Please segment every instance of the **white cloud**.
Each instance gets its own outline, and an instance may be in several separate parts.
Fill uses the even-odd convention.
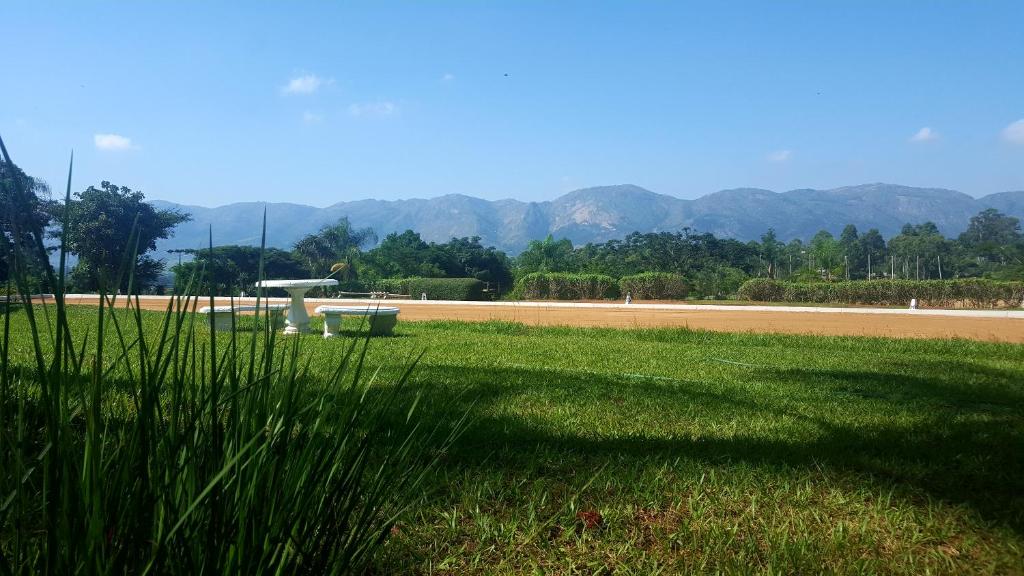
[[[442,81],[448,82],[453,80],[455,79],[455,75],[451,73],[446,73],[441,77]]]
[[[939,140],[940,136],[938,133],[929,127],[923,127],[908,139],[910,142],[921,143]]]
[[[100,150],[127,150],[135,148],[130,138],[116,134],[94,134],[94,141],[95,147]]]
[[[1003,138],[1008,142],[1016,144],[1024,144],[1024,118],[1023,118],[1008,125],[1002,132]]]
[[[304,123],[310,124],[314,124],[323,121],[324,117],[323,115],[308,110],[303,112],[302,118]]]
[[[354,103],[349,106],[349,113],[354,116],[387,116],[391,115],[397,111],[397,105],[388,101],[379,101],[381,102]]]
[[[768,154],[767,159],[771,162],[781,163],[787,161],[791,158],[792,154],[792,150],[778,150]]]
[[[306,74],[292,78],[289,81],[281,90],[286,94],[310,94],[315,92],[322,86],[333,82],[329,79],[325,79],[313,74]]]

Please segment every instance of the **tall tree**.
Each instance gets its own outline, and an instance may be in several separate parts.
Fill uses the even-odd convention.
[[[844,260],[843,264],[847,267],[847,271],[851,279],[867,273],[862,271],[867,267],[862,260],[864,260],[860,251],[859,236],[856,226],[852,224],[847,224],[840,234],[839,245],[841,256]]]
[[[448,243],[436,245],[438,250],[448,255],[448,259],[456,268],[450,275],[476,278],[483,281],[494,283],[503,290],[511,287],[513,280],[508,257],[502,252],[493,247],[484,247],[480,242],[480,236],[453,238]]]
[[[62,223],[62,230],[57,235],[64,235],[69,251],[78,256],[78,263],[72,271],[71,282],[76,290],[94,291],[102,287],[107,290],[127,289],[128,273],[123,277],[120,286],[113,285],[124,258],[135,250],[136,254],[134,277],[135,287],[142,289],[153,285],[164,268],[164,263],[155,260],[146,254],[156,249],[156,241],[170,237],[176,225],[190,219],[189,215],[170,210],[158,210],[146,201],[143,192],[103,181],[99,188],[91,186],[84,191],[76,193],[70,204],[68,221]],[[54,217],[59,220],[64,216],[61,208]],[[130,242],[134,230],[136,242]]]
[[[839,244],[832,235],[832,234],[825,230],[821,230],[812,238],[810,246],[815,262],[815,266],[826,279],[831,280],[841,258],[841,249]]]
[[[565,238],[556,240],[550,234],[543,240],[534,240],[529,243],[527,248],[516,260],[517,267],[521,274],[533,272],[561,272],[574,271],[573,246],[571,240]]]
[[[787,278],[791,278],[800,274],[801,270],[805,267],[806,254],[807,248],[799,238],[795,238],[783,247],[782,257],[785,262],[780,262],[780,266],[785,272]]]
[[[939,278],[939,259],[946,259],[945,270],[946,276],[950,276],[950,243],[940,232],[935,224],[930,221],[919,225],[905,224],[900,234],[891,238],[888,244],[888,251],[895,261],[896,276],[911,279]]]
[[[29,275],[42,281],[44,275],[40,273],[49,264],[44,255],[39,253],[38,247],[42,240],[44,232],[50,221],[51,203],[49,199],[49,188],[43,181],[29,176],[4,156],[0,161],[0,240],[4,244],[0,248],[0,282],[6,281],[13,262],[13,251],[17,250],[25,257]]]
[[[197,278],[199,270],[205,270],[205,279],[211,284],[214,295],[222,296],[237,295],[241,292],[254,293],[259,273],[260,247],[229,245],[214,247],[212,251],[205,249],[179,251],[194,257],[191,261],[172,266],[175,278],[175,288],[178,293],[182,293],[190,280]],[[290,252],[274,248],[266,248],[263,254],[263,265],[264,279],[300,278],[308,276],[309,272],[299,258]]]
[[[770,228],[767,232],[761,236],[760,250],[768,277],[777,279],[778,275],[776,268],[778,261],[782,256],[785,246],[777,237],[774,229]]]
[[[448,263],[444,261],[448,255],[441,254],[429,244],[422,240],[419,234],[411,230],[407,230],[400,234],[396,233],[388,234],[368,255],[368,259],[382,277],[447,277]]]
[[[363,247],[376,242],[377,236],[371,228],[355,229],[347,218],[341,218],[337,223],[322,227],[318,232],[305,236],[294,245],[294,253],[304,261],[310,272],[316,277],[325,277],[332,273],[331,267],[342,262],[350,274],[354,273],[354,263]]]
[[[1024,238],[1021,233],[1020,222],[1018,218],[1003,214],[995,209],[986,209],[971,218],[967,230],[959,236],[958,241],[973,256],[977,256],[991,262],[1000,261],[1005,261],[1008,256]]]
[[[862,235],[858,240],[858,250],[862,260],[863,269],[866,275],[869,273],[868,266],[870,263],[870,273],[872,277],[880,275],[889,270],[889,264],[885,241],[878,229],[872,228]]]

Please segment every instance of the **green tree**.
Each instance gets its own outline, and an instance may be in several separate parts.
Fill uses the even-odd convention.
[[[870,263],[870,273],[871,277],[881,276],[889,270],[889,263],[885,241],[878,229],[872,228],[862,235],[858,240],[858,250],[865,275],[867,276]]]
[[[14,249],[27,257],[26,263],[28,275],[39,280],[42,287],[44,278],[43,270],[49,266],[49,261],[39,251],[39,247],[42,243],[44,232],[51,219],[52,203],[49,199],[49,188],[43,181],[29,176],[9,160],[5,153],[0,160],[0,242],[4,243],[0,249],[0,282],[5,282],[9,277],[9,273],[14,261]]]
[[[238,296],[242,292],[254,294],[259,274],[260,248],[248,246],[229,245],[214,247],[211,254],[210,249],[190,250],[183,250],[179,252],[192,256],[193,260],[175,265],[171,269],[174,274],[176,291],[182,293],[189,282],[199,278],[199,270],[205,270],[204,280],[211,282],[214,295],[223,296],[233,295]],[[303,261],[290,252],[274,248],[266,248],[263,255],[264,279],[302,278],[310,274]]]
[[[575,271],[573,247],[572,242],[566,238],[555,240],[552,235],[548,235],[544,240],[534,240],[529,243],[527,249],[516,258],[517,273],[521,275],[533,272],[566,272]]]
[[[70,203],[68,220],[62,223],[62,231],[56,235],[64,235],[69,252],[78,256],[78,263],[72,271],[71,284],[76,290],[97,291],[102,285],[106,290],[127,289],[128,277],[127,273],[118,287],[113,286],[122,262],[132,251],[136,252],[134,279],[136,288],[143,289],[153,285],[164,268],[164,263],[155,260],[146,254],[156,249],[156,241],[170,237],[176,225],[190,219],[189,215],[169,210],[159,210],[145,202],[144,193],[103,181],[99,188],[91,186],[84,191],[76,193]],[[54,214],[57,221],[63,218],[63,208],[58,208]],[[136,243],[130,242],[134,229]]]
[[[479,236],[452,239],[448,243],[436,245],[436,249],[449,256],[445,259],[457,268],[449,272],[450,276],[470,277],[494,284],[504,290],[510,289],[513,281],[509,260],[505,253],[493,247],[485,247],[481,245]]]
[[[986,209],[971,218],[967,230],[959,236],[958,241],[965,250],[969,256],[982,259],[988,262],[1005,264],[1009,260],[1014,260],[1024,239],[1021,233],[1020,220],[1015,217],[1005,215],[994,209]]]
[[[989,208],[972,217],[967,230],[958,238],[965,244],[975,246],[989,244],[1012,244],[1021,240],[1022,236],[1019,219],[1002,213],[995,209]]]
[[[445,277],[448,266],[439,265],[439,260],[443,261],[446,255],[441,254],[429,244],[422,240],[419,234],[411,230],[388,234],[377,247],[369,252],[368,259],[377,272],[383,277],[401,278],[410,277]]]
[[[761,236],[760,253],[763,259],[767,277],[772,278],[778,278],[778,272],[776,269],[779,264],[779,259],[782,257],[785,246],[777,237],[774,229],[770,228],[767,232]]]
[[[799,275],[806,265],[805,263],[807,256],[807,248],[799,238],[794,238],[783,248],[782,257],[785,262],[780,262],[780,267],[784,268],[787,279],[792,279],[795,275]]]
[[[843,229],[838,240],[840,252],[841,263],[846,269],[846,273],[851,279],[861,277],[865,274],[864,270],[866,267],[863,261],[864,259],[860,251],[859,236],[856,226],[852,224],[848,224]]]
[[[349,277],[355,273],[355,262],[364,246],[376,242],[377,236],[371,228],[355,229],[346,217],[333,224],[322,227],[318,232],[307,235],[298,241],[294,247],[294,252],[305,264],[310,273],[316,278],[323,278],[332,273],[331,267],[338,263],[344,263]]]
[[[814,266],[825,279],[831,280],[836,270],[840,263],[841,255],[841,248],[839,244],[829,232],[825,230],[820,230],[812,239],[810,244],[811,252],[814,258]]]
[[[944,277],[951,277],[953,263],[949,257],[951,252],[950,242],[940,233],[936,225],[930,221],[919,225],[905,224],[900,234],[889,239],[888,250],[895,263],[895,276],[910,279],[918,279],[939,278],[939,262],[945,260],[943,267]]]

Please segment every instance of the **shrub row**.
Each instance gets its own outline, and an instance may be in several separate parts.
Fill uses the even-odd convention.
[[[920,305],[936,307],[977,307],[988,308],[1021,306],[1024,295],[1024,282],[1009,282],[975,278],[948,280],[893,280],[799,283],[760,278],[747,281],[740,287],[739,297],[746,300],[768,302],[800,302],[890,305],[906,305],[915,297]]]
[[[621,294],[630,293],[634,299],[685,299],[689,291],[689,287],[682,276],[677,274],[658,272],[649,272],[623,277],[618,281]]]
[[[517,281],[513,295],[518,298],[525,299],[544,299],[567,300],[602,299],[618,298],[620,294],[618,283],[612,276],[598,274],[556,273],[545,273],[539,272],[525,275]]]
[[[474,278],[428,278],[414,277],[399,279],[383,279],[374,284],[374,289],[393,293],[406,294],[415,299],[419,299],[424,292],[429,300],[454,300],[458,301],[479,300],[484,300],[484,282]]]

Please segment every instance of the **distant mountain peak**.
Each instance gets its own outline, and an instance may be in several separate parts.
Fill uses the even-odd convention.
[[[173,238],[159,242],[159,250],[202,247],[208,226],[212,226],[215,244],[254,243],[264,208],[268,215],[267,245],[288,249],[302,236],[346,216],[355,226],[373,228],[379,237],[413,228],[427,241],[444,242],[452,237],[480,236],[483,243],[516,254],[530,241],[550,234],[571,239],[575,245],[621,238],[632,232],[675,231],[685,227],[743,240],[755,239],[772,227],[781,239],[809,238],[823,228],[837,235],[846,224],[855,224],[859,229],[878,228],[886,237],[897,233],[903,224],[933,221],[950,237],[965,229],[971,216],[989,207],[1024,219],[1024,191],[996,193],[977,199],[957,191],[941,188],[922,188],[883,183],[872,183],[824,190],[800,189],[781,192],[749,187],[723,190],[690,201],[660,194],[630,183],[577,189],[550,201],[524,202],[510,199],[491,201],[462,194],[450,194],[436,198],[384,201],[371,199],[336,203],[325,208],[289,203],[248,202],[213,208],[181,205],[155,200],[153,204],[192,213],[193,220],[178,227]]]

